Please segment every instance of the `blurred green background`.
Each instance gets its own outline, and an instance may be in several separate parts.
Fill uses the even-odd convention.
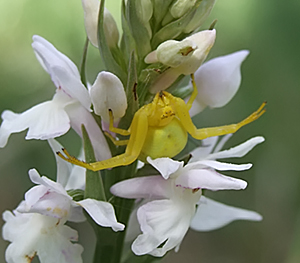
[[[236,161],[254,163],[254,167],[248,172],[230,174],[245,179],[250,183],[245,191],[223,191],[207,193],[211,198],[228,204],[258,211],[265,219],[261,222],[235,222],[222,229],[206,233],[189,231],[182,244],[179,253],[171,252],[162,262],[239,263],[293,263],[300,262],[300,199],[299,138],[300,88],[299,84],[300,36],[300,0],[283,1],[277,0],[228,0],[217,2],[212,13],[208,19],[208,24],[217,18],[217,41],[208,58],[230,53],[242,49],[249,49],[251,53],[244,63],[242,69],[243,78],[241,88],[231,102],[221,109],[206,110],[197,117],[198,126],[213,126],[232,123],[240,120],[256,109],[264,100],[268,101],[267,112],[262,118],[241,130],[231,138],[226,147],[238,144],[256,135],[263,135],[267,141],[256,148],[244,158]],[[0,113],[7,108],[19,113],[38,103],[52,98],[55,88],[48,75],[37,62],[31,47],[31,37],[35,34],[42,35],[79,66],[85,38],[81,1],[67,0],[38,1],[30,0],[0,0]],[[42,174],[55,178],[55,162],[52,152],[45,141],[24,141],[24,133],[11,136],[7,146],[0,150],[1,181],[0,186],[0,212],[14,209],[23,198],[24,193],[32,186],[27,173],[29,169],[35,167]],[[102,68],[96,48],[90,48],[88,59],[89,81],[93,82],[97,73]],[[120,0],[109,0],[106,5],[119,22]],[[64,144],[72,151],[76,149],[77,137],[72,133],[62,137]],[[92,235],[87,225],[80,233],[80,241],[84,244]],[[0,263],[4,262],[4,252],[8,243],[0,240]],[[89,262],[88,255],[93,247],[85,246],[84,262]]]

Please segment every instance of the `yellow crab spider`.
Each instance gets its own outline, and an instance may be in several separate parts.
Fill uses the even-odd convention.
[[[197,88],[192,74],[193,93],[186,104],[181,98],[176,97],[165,91],[158,92],[151,103],[143,106],[135,114],[128,130],[117,128],[113,126],[113,114],[110,110],[110,124],[109,129],[113,132],[125,136],[129,136],[129,140],[122,140],[118,141],[110,136],[115,145],[127,145],[125,153],[116,156],[106,160],[90,163],[83,162],[70,155],[65,149],[61,149],[65,155],[59,152],[57,153],[62,159],[79,166],[95,171],[121,166],[125,166],[131,164],[137,159],[145,162],[148,155],[153,159],[163,157],[173,157],[182,151],[186,145],[188,137],[188,133],[194,138],[198,140],[202,140],[209,137],[223,135],[236,132],[239,129],[247,124],[252,122],[260,117],[265,111],[265,102],[260,106],[258,110],[254,112],[244,120],[236,124],[200,129],[196,128],[191,119],[189,112],[193,102],[197,95]]]

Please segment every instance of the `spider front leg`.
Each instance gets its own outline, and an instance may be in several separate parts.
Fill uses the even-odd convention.
[[[191,108],[193,103],[197,96],[198,92],[194,77],[194,74],[191,74],[191,80],[193,88],[193,92],[192,92],[191,96],[186,104],[186,105],[189,111]]]
[[[178,98],[172,96],[171,101],[172,99],[172,106],[175,110],[177,115],[181,122],[183,126],[192,137],[199,140],[202,140],[209,137],[225,135],[226,134],[235,133],[239,129],[244,126],[258,119],[261,115],[265,113],[266,109],[265,108],[266,102],[262,103],[258,110],[254,112],[249,116],[242,121],[236,124],[207,128],[197,129],[193,123],[189,114],[188,108],[182,99]]]
[[[109,118],[110,116],[109,129],[110,131],[121,135],[126,136],[130,135],[130,132],[128,130],[122,129],[115,127],[114,126],[114,120],[113,113],[111,109],[109,109]]]
[[[97,162],[89,163],[84,162],[79,160],[72,156],[64,149],[62,150],[64,155],[60,152],[57,153],[61,158],[68,162],[85,168],[93,171],[97,171],[101,170],[115,167],[120,166],[125,166],[130,164],[134,162],[138,157],[144,144],[148,129],[148,118],[146,113],[142,111],[138,111],[135,115],[132,122],[131,127],[131,135],[128,141],[128,145],[127,146],[124,154],[118,155],[109,159]]]

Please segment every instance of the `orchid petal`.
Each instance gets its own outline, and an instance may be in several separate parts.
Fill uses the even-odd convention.
[[[197,231],[209,231],[217,229],[222,227],[236,220],[242,220],[261,221],[263,216],[253,211],[238,208],[230,206],[223,204],[202,196],[200,200],[200,203],[198,207],[195,215],[191,222],[191,228]]]
[[[124,116],[125,112],[127,108],[127,100],[125,91],[122,83],[119,78],[110,72],[102,71],[98,75],[93,85],[90,90],[90,95],[94,108],[95,113],[103,118],[106,122],[110,122],[109,110],[111,110],[115,119],[118,119]]]
[[[240,85],[241,81],[241,75],[240,68],[242,63],[249,53],[250,52],[246,50],[241,50],[243,51],[236,52],[229,55],[216,58],[209,61],[202,65],[195,73],[195,81],[198,88],[198,94],[196,99],[200,104],[207,105],[213,108],[217,107],[221,107],[225,105],[230,101],[237,91]]]
[[[70,121],[68,116],[64,109],[65,106],[73,102],[74,101],[61,92],[57,92],[53,97],[52,101],[48,101],[37,105],[20,114],[17,114],[7,110],[2,113],[2,117],[3,121],[0,128],[0,147],[4,147],[6,144],[9,137],[12,133],[16,133],[28,129],[26,139],[39,139],[43,140],[60,136],[68,131],[70,127]]]
[[[245,142],[239,145],[228,150],[226,150],[218,152],[211,154],[206,158],[209,159],[219,159],[237,157],[242,157],[248,153],[250,151],[257,145],[263,142],[264,142],[265,139],[263,137],[259,136],[252,138]]]
[[[252,164],[237,164],[225,163],[212,160],[200,160],[202,161],[195,162],[186,166],[186,168],[191,169],[191,168],[196,169],[197,167],[199,168],[203,168],[208,167],[221,171],[227,171],[231,170],[236,171],[241,171],[250,169],[252,166]]]
[[[18,212],[27,213],[38,213],[47,216],[55,217],[56,218],[63,219],[62,222],[65,222],[68,217],[69,211],[70,211],[71,201],[67,196],[51,191],[45,186],[40,185],[30,189],[30,190],[26,192],[25,197],[25,205],[19,206],[17,209]],[[46,192],[41,196],[42,190],[46,190]]]
[[[132,245],[133,252],[138,255],[149,254],[161,257],[169,250],[174,248],[180,244],[189,227],[190,221],[195,211],[195,206],[192,204],[180,204],[176,203],[171,200],[155,200],[157,201],[152,201],[140,207],[137,214],[138,218],[143,234],[139,235]],[[159,246],[165,242],[163,246]]]
[[[215,191],[218,190],[236,190],[245,189],[248,183],[242,180],[231,177],[225,176],[216,172],[217,171],[206,169],[195,169],[193,170],[189,170],[179,176],[175,181],[176,185],[186,188],[195,189],[207,189]]]
[[[59,84],[59,87],[61,87],[65,93],[69,95],[71,98],[75,99],[80,102],[83,107],[90,111],[91,101],[88,91],[82,83],[80,79],[79,77],[79,79],[75,76],[71,74],[68,74],[68,72],[65,68],[56,66],[57,67],[52,67],[52,71],[56,78]]]
[[[7,262],[13,262],[28,263],[28,260],[36,255],[38,256],[41,262],[46,263],[58,262],[63,263],[67,263],[71,262],[78,263],[82,263],[81,253],[84,251],[81,245],[72,243],[69,241],[77,241],[78,237],[77,231],[74,230],[67,226],[60,224],[59,223],[58,219],[33,213],[27,214],[21,214],[17,212],[12,213],[6,210],[3,214],[3,218],[6,222],[3,227],[3,238],[11,242],[6,251],[5,256]]]
[[[51,180],[44,176],[40,177],[40,176],[36,169],[30,169],[28,173],[31,181],[36,184],[42,185],[49,189],[62,195],[64,195],[70,198],[71,200],[71,198],[67,193],[63,186],[62,185]]]
[[[49,42],[45,39],[37,35],[33,36],[33,41],[32,46],[37,58],[42,66],[45,70],[50,75],[52,80],[58,89],[60,87],[60,83],[56,76],[52,70],[55,67],[60,67],[66,70],[68,75],[72,75],[80,81],[80,75],[78,70],[75,64],[66,56],[60,52]]]
[[[178,170],[183,167],[184,162],[182,161],[183,162],[176,161],[166,157],[167,158],[158,158],[153,160],[151,157],[147,157],[147,159],[148,163],[152,165],[154,168],[158,170],[164,179],[168,179],[170,176],[170,175],[174,173]]]
[[[94,149],[96,158],[98,160],[105,160],[111,158],[111,153],[109,147],[105,138],[102,132],[91,113],[88,111],[78,103],[66,106],[66,112],[68,113],[71,123],[72,128],[82,137],[82,126],[83,124],[88,134]]]
[[[134,178],[122,181],[117,183],[110,188],[111,193],[117,196],[130,199],[145,198],[149,199],[156,198],[166,198],[169,187],[169,182],[165,180],[160,176],[148,176],[146,177],[142,177]]]
[[[85,199],[76,203],[82,206],[93,219],[96,223],[104,227],[110,227],[115,231],[120,231],[124,230],[124,225],[120,223],[117,222],[113,206],[109,203],[92,199]]]

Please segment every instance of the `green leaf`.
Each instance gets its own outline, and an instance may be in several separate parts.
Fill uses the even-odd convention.
[[[99,171],[95,172],[87,169],[86,172],[86,185],[84,198],[90,198],[103,201],[106,201],[106,198],[103,184],[101,176]],[[86,162],[90,163],[96,161],[92,144],[91,143],[90,139],[86,130],[84,126],[82,124],[82,132],[84,147],[85,156]]]
[[[121,66],[117,62],[114,58],[112,53],[109,47],[108,47],[105,35],[104,28],[104,6],[105,0],[101,0],[99,12],[98,23],[98,45],[100,53],[100,54],[105,65],[107,70],[113,73],[117,76],[119,77],[123,84],[124,86],[126,83],[127,77],[126,73]]]

